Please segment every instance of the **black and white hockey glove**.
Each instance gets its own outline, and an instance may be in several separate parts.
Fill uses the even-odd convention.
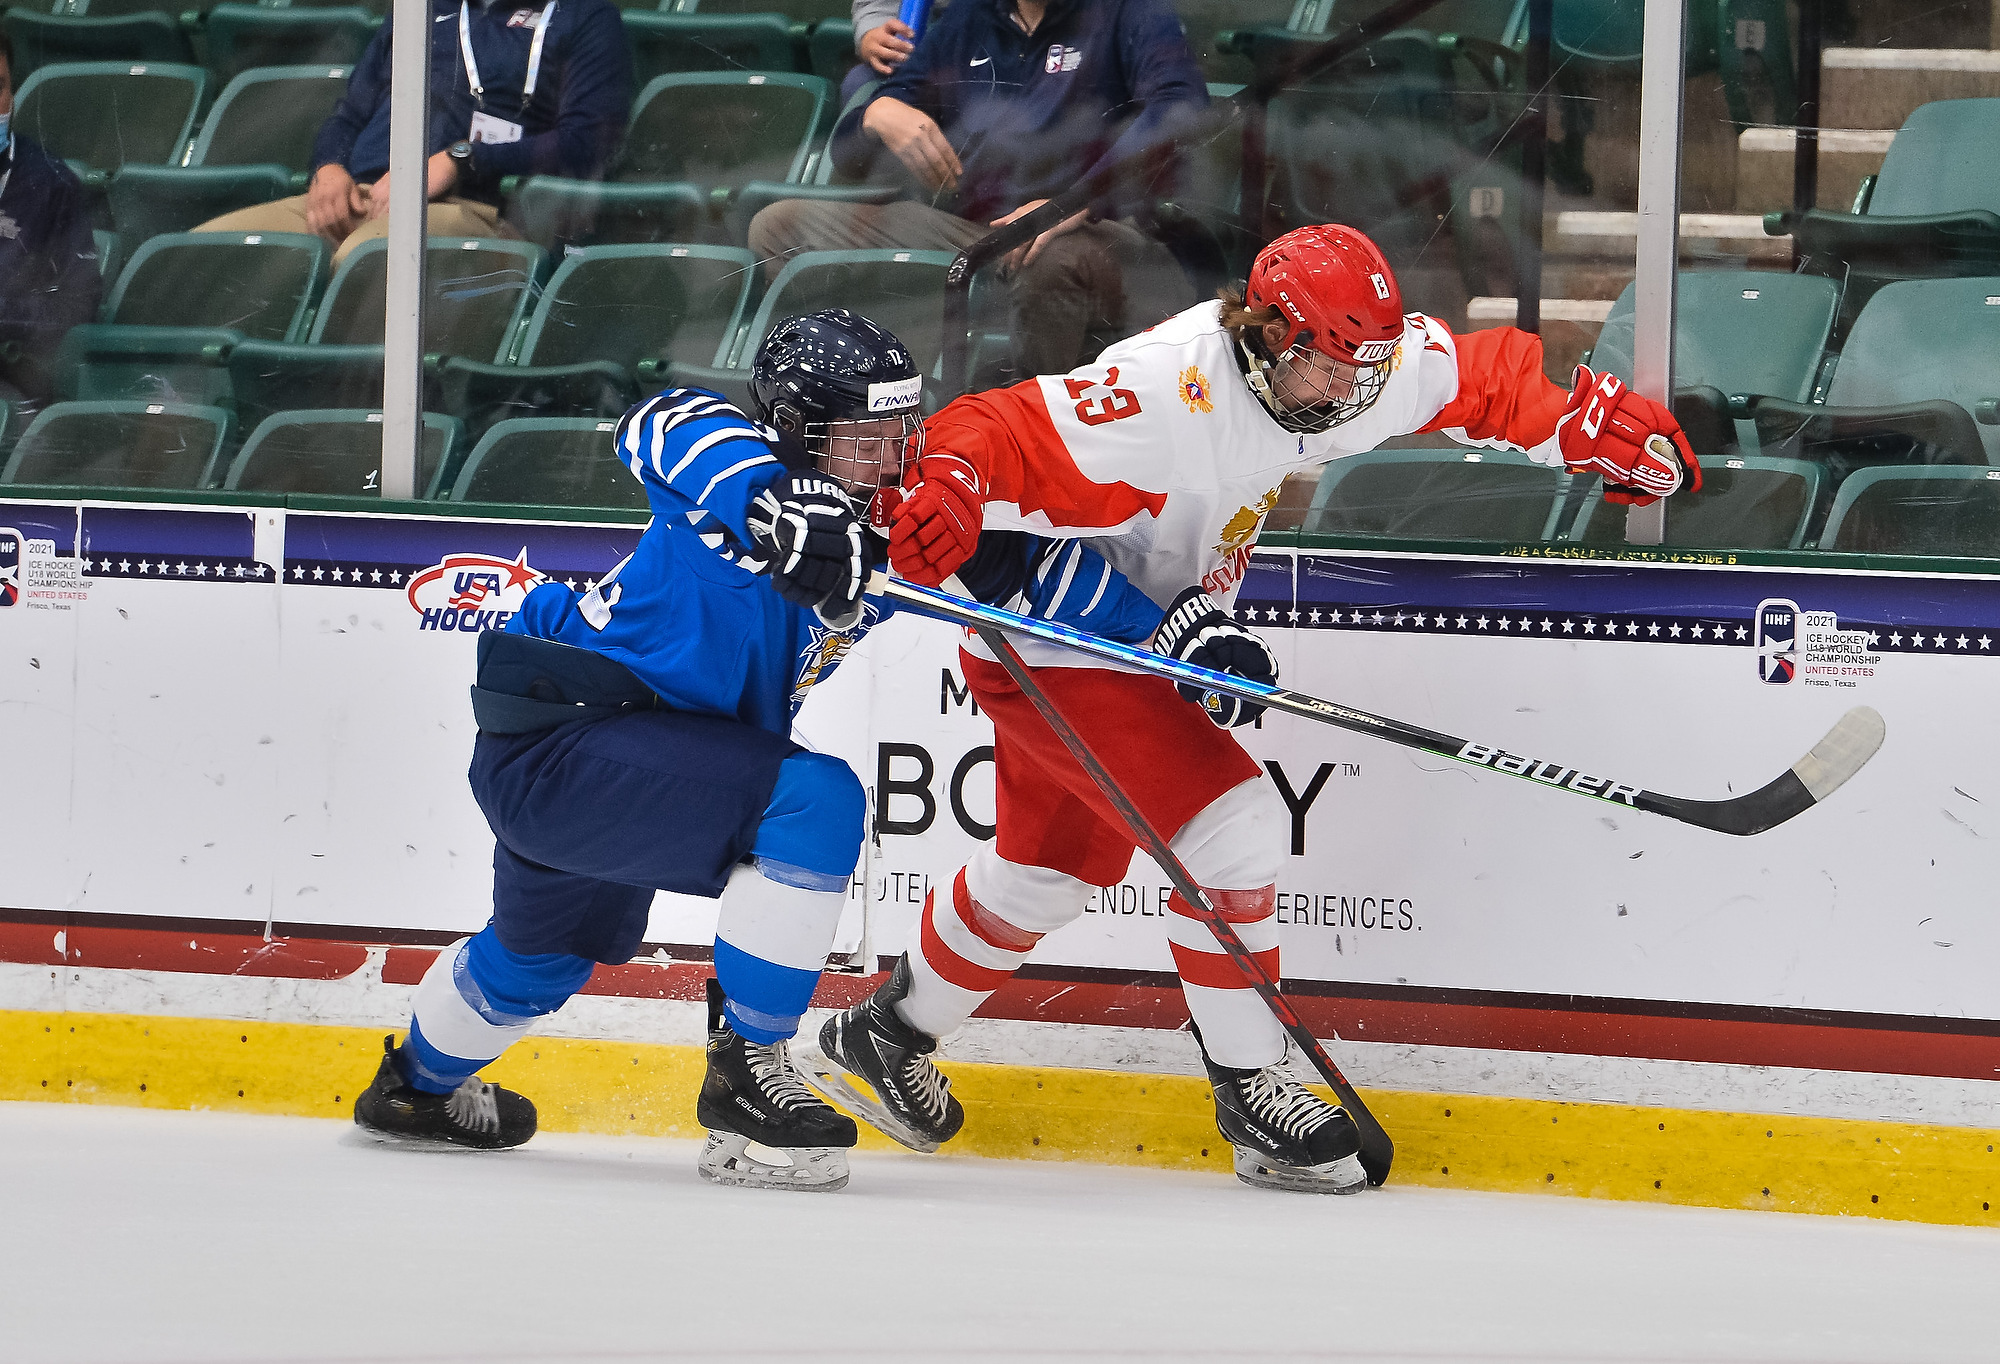
[[[1152,641],[1154,651],[1187,663],[1265,683],[1275,683],[1278,671],[1274,654],[1257,633],[1237,624],[1199,587],[1189,587],[1172,602]],[[1176,683],[1180,696],[1202,707],[1214,724],[1225,729],[1252,723],[1265,712],[1264,705],[1206,690],[1193,683]]]
[[[833,480],[817,473],[795,472],[782,475],[754,499],[745,518],[755,552],[766,560],[774,589],[789,602],[812,608],[831,629],[846,629],[859,619],[866,576],[863,526],[844,489]]]

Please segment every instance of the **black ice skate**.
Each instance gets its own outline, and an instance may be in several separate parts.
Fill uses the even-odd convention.
[[[528,1098],[472,1076],[447,1095],[424,1092],[408,1084],[397,1060],[394,1036],[384,1038],[385,1055],[373,1083],[355,1100],[354,1121],[365,1135],[377,1141],[439,1149],[495,1150],[515,1147],[531,1139],[537,1128],[537,1112]]]
[[[934,1152],[961,1129],[964,1119],[963,1107],[950,1095],[948,1079],[928,1060],[938,1041],[903,1021],[892,1006],[905,997],[912,982],[907,954],[899,959],[889,980],[866,1001],[835,1016],[824,1025],[819,1037],[820,1055],[802,1055],[811,1081],[822,1093],[861,1114],[872,1126],[914,1151]]]
[[[1346,1110],[1327,1103],[1286,1076],[1281,1064],[1243,1071],[1219,1065],[1208,1057],[1204,1044],[1203,1057],[1214,1093],[1218,1128],[1235,1149],[1234,1166],[1239,1181],[1258,1187],[1322,1194],[1353,1194],[1366,1188],[1366,1176],[1358,1158],[1361,1136]]]
[[[768,1045],[752,1043],[729,1028],[723,1018],[723,991],[712,977],[708,982],[709,1012],[706,1073],[698,1100],[697,1118],[709,1133],[697,1167],[703,1178],[723,1185],[833,1192],[845,1186],[850,1176],[845,1151],[856,1144],[858,1135],[854,1122],[825,1103],[801,1081],[784,1039]],[[770,1164],[747,1150],[752,1142],[783,1154],[790,1164]]]

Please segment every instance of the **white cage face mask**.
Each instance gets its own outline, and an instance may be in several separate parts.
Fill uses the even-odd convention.
[[[805,425],[801,439],[820,471],[842,484],[850,493],[865,501],[879,488],[900,484],[906,466],[920,457],[924,447],[924,430],[920,413],[913,411],[901,415]]]
[[[1388,378],[1389,364],[1357,366],[1338,361],[1300,340],[1271,363],[1264,362],[1246,347],[1251,386],[1277,419],[1288,429],[1303,433],[1322,433],[1362,414],[1377,400]]]

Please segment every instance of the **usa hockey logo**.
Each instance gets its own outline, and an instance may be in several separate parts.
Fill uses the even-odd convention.
[[[1792,683],[1796,675],[1800,610],[1796,603],[1785,599],[1766,599],[1757,606],[1755,643],[1760,680],[1766,684],[1781,685]]]
[[[461,553],[446,555],[439,563],[413,576],[406,589],[409,603],[419,617],[418,629],[475,633],[504,626],[533,588],[548,580],[546,575],[528,565],[525,546],[512,561],[489,554]]]
[[[18,603],[20,596],[19,578],[23,539],[19,530],[0,526],[0,609],[12,607]]]

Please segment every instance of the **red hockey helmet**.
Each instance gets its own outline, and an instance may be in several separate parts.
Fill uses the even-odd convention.
[[[1321,432],[1361,414],[1379,397],[1405,325],[1401,296],[1391,268],[1374,243],[1358,231],[1335,223],[1299,228],[1272,241],[1254,260],[1247,284],[1245,300],[1250,309],[1275,308],[1287,331],[1278,346],[1246,346],[1249,382],[1282,426],[1301,432]]]

